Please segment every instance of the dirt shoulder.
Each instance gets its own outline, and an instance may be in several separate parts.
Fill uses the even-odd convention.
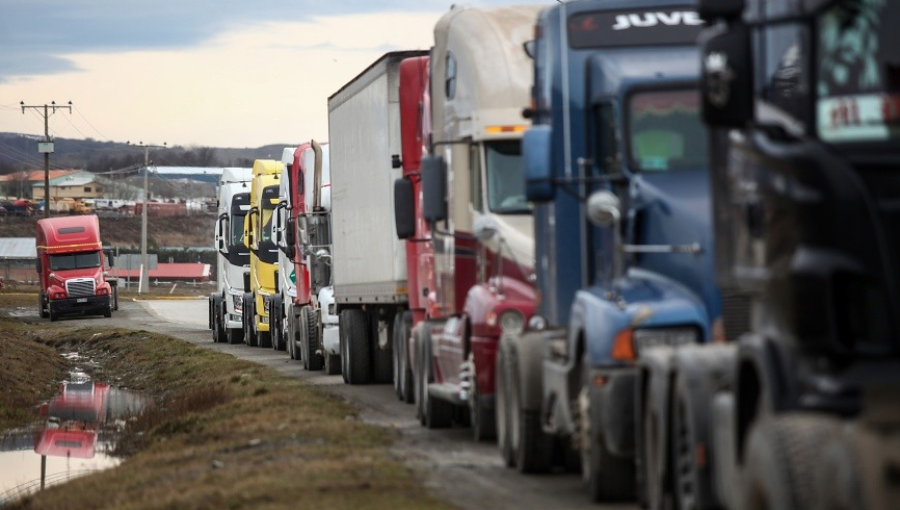
[[[117,467],[50,488],[7,508],[22,509],[158,509],[167,508],[218,509],[343,508],[440,509],[453,507],[432,497],[413,473],[389,453],[397,432],[360,421],[355,410],[340,398],[325,393],[299,380],[286,378],[271,369],[218,352],[198,348],[178,339],[145,331],[75,327],[35,323],[24,326],[18,320],[0,319],[0,336],[6,339],[0,353],[3,367],[12,362],[10,353],[33,352],[29,362],[39,359],[52,368],[0,395],[4,401],[28,387],[53,388],[63,366],[59,352],[78,352],[83,359],[92,359],[92,378],[153,397],[154,409],[129,423],[127,439],[120,444],[119,453],[127,456],[127,461]],[[42,398],[46,395],[24,395],[18,399]]]

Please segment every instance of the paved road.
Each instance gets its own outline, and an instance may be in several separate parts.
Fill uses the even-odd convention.
[[[361,418],[366,422],[394,428],[401,433],[394,452],[420,474],[435,492],[465,509],[514,509],[519,510],[576,509],[637,509],[636,505],[596,505],[589,503],[578,475],[566,473],[526,476],[504,467],[494,444],[474,443],[467,428],[429,430],[418,424],[412,406],[399,402],[389,385],[354,386],[345,385],[340,376],[326,376],[319,372],[308,372],[282,352],[242,345],[214,344],[207,326],[207,300],[123,302],[111,320],[100,318],[68,319],[75,323],[97,326],[113,326],[147,330],[171,335],[209,349],[220,351],[276,369],[286,376],[303,378],[312,384],[344,397],[361,411]]]

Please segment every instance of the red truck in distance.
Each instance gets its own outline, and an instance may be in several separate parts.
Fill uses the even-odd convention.
[[[96,215],[57,217],[38,220],[36,227],[37,271],[40,279],[39,306],[40,317],[55,321],[64,315],[102,315],[110,318],[113,310],[117,307],[116,288],[107,278],[106,266],[113,258],[103,251],[100,235],[99,221]]]

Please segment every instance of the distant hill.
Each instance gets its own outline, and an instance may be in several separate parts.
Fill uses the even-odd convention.
[[[54,150],[50,160],[51,168],[62,169],[78,168],[96,173],[113,171],[136,165],[142,165],[144,161],[144,152],[140,147],[120,142],[105,142],[92,139],[78,139],[56,138]],[[254,159],[266,158],[280,159],[283,148],[290,144],[273,144],[255,148],[182,147],[176,146],[167,149],[151,150],[151,159],[154,164],[172,166],[251,166]],[[0,175],[30,169],[43,168],[43,156],[37,152],[37,144],[40,137],[15,133],[0,133]]]

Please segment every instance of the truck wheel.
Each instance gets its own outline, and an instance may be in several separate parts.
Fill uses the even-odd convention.
[[[227,329],[227,339],[229,344],[237,344],[243,342],[243,335],[244,333],[242,329],[233,328],[231,329]]]
[[[350,385],[366,384],[370,383],[372,378],[371,369],[371,343],[369,337],[369,322],[367,313],[360,309],[349,309],[341,312],[343,319],[341,323],[341,334],[345,344],[346,362],[346,379]]]
[[[872,472],[871,467],[878,468],[880,463],[874,455],[866,456],[861,448],[857,450],[859,441],[852,441],[849,435],[836,433],[830,443],[824,446],[822,456],[822,461],[817,470],[816,477],[815,494],[819,497],[820,509],[825,510],[863,510],[867,505],[862,491],[861,480],[868,478],[866,471]],[[859,469],[866,464],[861,464],[859,459],[866,459],[869,470]],[[860,438],[860,428],[855,428],[854,440]],[[874,441],[871,445],[878,447],[884,445]]]
[[[284,315],[282,301],[279,295],[274,296],[271,304],[269,321],[271,338],[271,347],[276,351],[286,351],[284,331],[283,329],[284,323],[283,319]]]
[[[45,300],[43,292],[39,292],[39,314],[41,318],[49,318],[49,313],[48,306],[45,306]]]
[[[431,346],[430,329],[425,329],[423,336],[422,348],[420,350],[422,357],[418,365],[421,367],[420,374],[422,380],[420,384],[421,388],[422,406],[424,418],[424,424],[428,429],[444,428],[449,427],[452,423],[454,411],[454,406],[450,403],[440,399],[433,398],[429,395],[428,385],[434,381],[433,366],[431,352]]]
[[[59,317],[57,313],[50,307],[48,305],[48,315],[51,322],[53,322],[57,321]]]
[[[324,367],[326,375],[336,375],[341,373],[341,359],[339,355],[332,354],[326,353],[324,357]]]
[[[471,353],[469,359],[471,370],[471,392],[468,398],[470,423],[473,433],[473,439],[477,442],[487,441],[496,438],[496,425],[495,412],[494,408],[488,406],[479,389],[475,369],[475,364]]]
[[[425,426],[425,414],[423,406],[422,385],[423,377],[421,376],[423,355],[421,354],[422,348],[422,333],[428,323],[422,321],[412,332],[412,349],[413,347],[412,359],[415,361],[412,368],[413,388],[416,417],[419,421],[421,425]]]
[[[582,476],[592,501],[621,501],[633,498],[635,491],[634,460],[615,457],[607,450],[598,410],[590,405],[592,401],[590,393],[589,369],[585,366],[582,370],[583,383],[578,399],[579,430],[581,455]]]
[[[665,465],[665,456],[662,455],[659,437],[661,420],[652,404],[653,400],[648,395],[644,401],[644,408],[642,428],[643,437],[642,468],[644,472],[644,484],[647,508],[651,510],[661,510],[666,507],[667,488],[663,486],[662,473],[660,467]]]
[[[540,377],[540,374],[521,374],[517,350],[514,342],[510,342],[507,352],[509,367],[508,391],[509,403],[509,433],[510,445],[514,455],[516,466],[521,473],[540,473],[548,471],[553,460],[554,438],[543,432],[540,420],[539,411],[524,409],[523,401],[524,377]]]
[[[509,367],[507,351],[508,347],[508,337],[501,336],[496,359],[495,382],[496,406],[496,420],[497,442],[506,467],[515,467],[516,461],[511,444],[510,418],[509,387]]]
[[[409,360],[409,339],[412,327],[413,316],[411,311],[407,311],[402,314],[399,325],[401,330],[397,336],[400,339],[397,356],[399,360],[399,366],[397,367],[400,390],[400,399],[408,404],[414,402],[413,376]]]
[[[300,317],[300,322],[306,326],[302,328],[301,333],[306,333],[301,339],[303,347],[302,355],[304,367],[310,371],[318,371],[322,370],[324,363],[324,358],[322,354],[318,352],[318,343],[319,331],[316,313],[309,307],[301,308]]]
[[[255,300],[252,293],[245,293],[243,300],[243,312],[242,316],[245,324],[244,328],[246,344],[251,347],[255,347],[258,345],[258,341],[256,327],[256,323]]]
[[[744,503],[743,510],[794,510],[824,508],[815,492],[815,474],[820,468],[823,460],[822,447],[839,434],[838,420],[816,415],[797,412],[762,418],[752,427],[747,440],[746,461],[742,482],[742,492],[738,500]]]
[[[373,310],[370,315],[370,333],[369,338],[371,345],[370,350],[372,357],[372,382],[376,384],[386,384],[391,383],[394,377],[393,372],[393,357],[392,342],[387,343],[387,348],[381,348],[379,344],[379,322],[377,318],[377,311]],[[389,324],[388,338],[392,338],[393,330],[393,320]]]
[[[345,384],[349,384],[349,366],[348,361],[349,355],[347,351],[347,336],[345,332],[346,325],[344,321],[344,315],[342,311],[339,315],[339,348],[341,363],[341,372],[342,378]]]
[[[104,310],[102,315],[106,318],[111,318],[112,316],[112,304],[110,303]]]
[[[394,318],[391,340],[392,346],[393,383],[394,392],[399,400],[403,400],[401,385],[401,375],[402,364],[400,356],[401,350],[400,346],[401,342],[401,324],[404,313],[397,313]]]
[[[272,346],[272,335],[271,331],[260,331],[257,333],[258,343],[258,347],[269,348]]]

